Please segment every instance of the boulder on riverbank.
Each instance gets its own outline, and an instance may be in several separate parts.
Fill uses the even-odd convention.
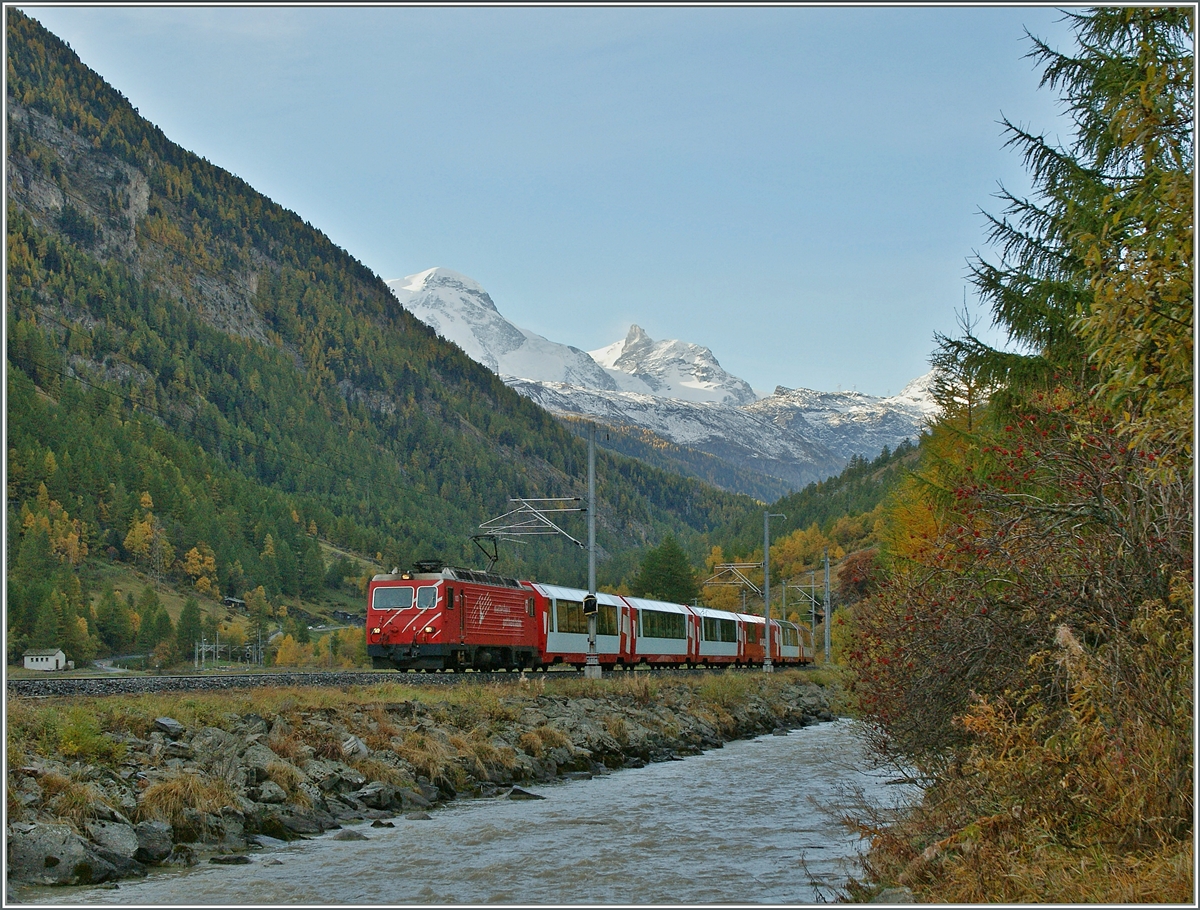
[[[609,693],[597,685],[580,698],[548,692],[545,680],[485,699],[482,706],[409,700],[390,702],[348,702],[338,707],[287,705],[273,718],[256,711],[205,714],[204,723],[189,723],[187,713],[147,718],[145,726],[105,732],[94,762],[66,762],[52,755],[27,755],[10,769],[9,882],[39,884],[95,884],[144,874],[148,865],[195,864],[204,855],[242,855],[250,846],[316,836],[344,825],[388,818],[428,818],[424,811],[464,793],[479,797],[541,798],[520,786],[562,779],[583,779],[612,770],[681,759],[735,739],[798,727],[832,717],[825,690],[803,680],[765,684],[741,682],[724,692],[716,676],[706,677],[704,694],[695,684],[649,682],[632,673]]]

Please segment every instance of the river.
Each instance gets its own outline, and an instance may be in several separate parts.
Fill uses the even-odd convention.
[[[511,904],[725,903],[815,903],[835,900],[835,890],[859,870],[857,855],[866,844],[841,828],[827,808],[843,805],[848,793],[860,789],[867,797],[889,806],[907,794],[880,773],[866,771],[856,723],[842,720],[730,744],[699,756],[580,780],[528,787],[544,800],[466,799],[432,811],[432,820],[395,819],[394,829],[355,826],[369,841],[336,841],[332,834],[254,851],[252,864],[155,871],[144,880],[121,881],[119,887],[27,888],[17,893],[20,901],[65,904],[197,905],[506,903]]]

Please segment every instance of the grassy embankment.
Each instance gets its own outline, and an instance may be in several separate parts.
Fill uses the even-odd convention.
[[[158,717],[172,717],[191,730],[207,726],[230,729],[249,713],[286,722],[266,742],[281,758],[291,761],[306,756],[344,760],[369,778],[403,786],[412,782],[405,770],[372,757],[346,758],[334,726],[359,736],[372,751],[391,750],[416,773],[432,779],[466,780],[474,769],[515,764],[516,748],[534,757],[567,741],[565,734],[551,723],[523,732],[511,748],[492,742],[538,695],[605,700],[647,706],[677,702],[732,737],[738,708],[757,698],[777,705],[784,687],[800,682],[833,685],[835,674],[819,669],[766,674],[714,673],[683,679],[665,680],[641,673],[617,674],[599,681],[549,676],[514,683],[423,687],[391,682],[364,687],[330,688],[259,688],[213,693],[170,693],[81,698],[9,699],[6,750],[10,770],[53,758],[69,769],[41,774],[40,802],[30,807],[18,800],[11,775],[6,787],[9,820],[62,820],[79,827],[102,794],[91,782],[109,773],[119,776],[128,755],[124,736],[148,737]],[[174,822],[188,809],[211,813],[237,803],[232,785],[219,776],[182,768],[173,774],[162,770],[139,795],[133,821],[159,818]],[[405,702],[420,702],[447,735],[402,728],[388,709]],[[267,770],[291,798],[302,797],[287,761]],[[621,741],[623,720],[615,715],[604,719],[609,734]],[[319,713],[320,723],[305,722]]]

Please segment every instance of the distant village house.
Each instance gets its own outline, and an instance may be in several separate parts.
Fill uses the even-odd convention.
[[[65,653],[60,649],[32,649],[25,652],[23,656],[25,669],[48,671],[64,670],[73,668],[73,663],[66,660]]]

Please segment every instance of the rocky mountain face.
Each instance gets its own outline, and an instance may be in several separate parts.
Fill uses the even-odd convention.
[[[470,356],[499,374],[507,385],[558,416],[591,419],[612,427],[642,429],[677,446],[718,458],[736,469],[723,484],[728,489],[761,497],[767,489],[797,489],[838,472],[854,454],[872,458],[883,449],[917,437],[936,408],[929,394],[930,374],[914,379],[898,395],[885,398],[854,392],[826,392],[778,387],[772,395],[759,399],[747,382],[724,371],[709,348],[677,340],[655,341],[635,324],[621,341],[588,353],[515,326],[503,317],[488,294],[473,280],[441,267],[388,283],[401,304]],[[684,474],[695,472],[682,458],[676,466]]]
[[[614,379],[621,391],[646,394],[665,399],[736,406],[753,402],[758,397],[745,381],[726,372],[708,348],[676,340],[654,341],[638,325],[633,325],[623,340],[589,354]]]

